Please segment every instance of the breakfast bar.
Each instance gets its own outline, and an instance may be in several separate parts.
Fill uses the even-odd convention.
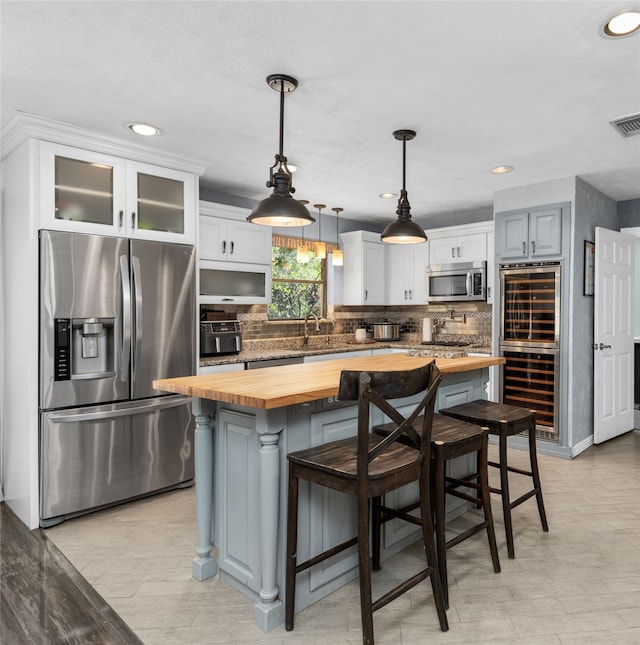
[[[256,602],[255,623],[266,632],[284,621],[284,560],[287,483],[286,473],[287,453],[356,434],[357,403],[336,400],[341,370],[400,371],[416,368],[434,359],[443,376],[436,400],[436,410],[485,397],[490,367],[503,364],[505,359],[494,357],[433,358],[402,353],[348,358],[311,363],[271,367],[256,371],[244,371],[156,380],[154,388],[191,397],[195,420],[195,472],[198,540],[192,575],[200,581],[217,574]],[[356,534],[352,501],[337,492],[300,487],[299,558],[321,551]],[[296,606],[299,610],[322,598],[357,576],[356,550],[350,550],[299,575]],[[387,522],[382,539],[381,559],[387,559],[416,540],[420,532],[413,524]],[[387,500],[387,504],[405,504],[417,498],[417,488],[408,486],[395,492],[397,499]],[[463,459],[451,465],[463,476],[472,466]],[[463,511],[454,505],[446,510],[451,517]],[[372,418],[374,424],[388,421],[383,416]],[[414,399],[402,403],[409,406]]]

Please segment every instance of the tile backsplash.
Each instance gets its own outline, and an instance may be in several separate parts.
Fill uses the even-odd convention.
[[[491,333],[492,305],[484,303],[447,304],[399,307],[379,306],[375,307],[329,306],[326,317],[320,320],[320,333],[315,333],[315,321],[310,321],[308,327],[309,335],[354,337],[356,329],[385,321],[400,325],[401,339],[411,342],[421,342],[423,318],[432,318],[437,325],[433,333],[433,339],[463,336],[490,346]],[[302,321],[268,321],[267,316],[267,305],[233,305],[224,307],[225,312],[237,315],[237,319],[242,322],[243,341],[268,341],[272,344],[279,339],[290,341],[297,337],[302,338],[304,334],[304,326]],[[204,306],[200,309],[214,310],[214,306]],[[223,310],[221,306],[216,306],[215,311]]]

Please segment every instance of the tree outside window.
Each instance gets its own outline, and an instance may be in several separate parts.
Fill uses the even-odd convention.
[[[268,308],[268,319],[273,320],[304,319],[310,312],[322,318],[324,311],[326,286],[325,269],[325,261],[312,256],[307,263],[299,263],[296,257],[296,249],[274,246],[272,250],[272,301]]]

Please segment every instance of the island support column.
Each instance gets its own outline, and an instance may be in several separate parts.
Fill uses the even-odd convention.
[[[218,565],[217,558],[211,553],[212,547],[213,478],[214,472],[213,455],[214,451],[213,432],[213,421],[216,410],[216,402],[207,399],[193,398],[192,403],[192,411],[195,417],[196,426],[195,430],[194,451],[197,527],[198,543],[196,549],[196,555],[192,564],[192,576],[200,581],[216,575]]]
[[[260,441],[259,464],[260,471],[259,475],[260,487],[259,498],[260,502],[259,517],[261,543],[260,544],[260,576],[260,601],[255,604],[255,625],[266,632],[284,622],[284,604],[278,597],[279,592],[277,584],[278,531],[280,507],[279,502],[281,482],[279,440],[286,423],[286,409],[280,408],[267,411],[261,409],[256,416],[256,427]]]

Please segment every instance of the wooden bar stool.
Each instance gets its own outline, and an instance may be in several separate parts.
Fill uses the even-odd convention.
[[[489,461],[487,464],[500,469],[500,488],[490,488],[491,492],[501,495],[508,553],[509,558],[515,558],[511,510],[535,495],[543,531],[549,531],[544,506],[537,459],[536,440],[535,434],[536,424],[535,411],[520,407],[483,400],[476,400],[471,402],[440,410],[440,414],[488,427],[490,433],[499,436],[499,462]],[[507,437],[524,432],[528,433],[530,465],[530,471],[519,469],[508,465],[507,454]],[[531,477],[533,481],[533,488],[511,502],[509,488],[509,472]]]
[[[286,564],[285,629],[293,630],[296,575],[357,543],[358,549],[360,593],[363,641],[367,645],[374,644],[373,613],[429,576],[441,630],[448,631],[448,625],[436,557],[429,489],[431,433],[435,396],[441,376],[434,363],[403,372],[367,372],[345,371],[341,373],[339,400],[358,400],[357,437],[337,441],[289,454],[289,473]],[[369,544],[370,526],[370,500],[414,481],[419,481],[423,539],[427,567],[376,600],[372,600]],[[357,500],[358,536],[348,540],[301,563],[297,562],[298,483],[300,479],[354,496]],[[390,434],[383,438],[370,432],[370,405],[376,406],[393,421],[394,427]],[[405,419],[388,401],[413,395],[424,393],[411,415]],[[404,445],[397,440],[405,434],[421,445],[420,451]],[[421,415],[421,422],[416,432],[415,420]]]
[[[435,529],[438,564],[445,602],[448,609],[448,593],[447,550],[482,531],[486,530],[494,572],[500,573],[500,566],[491,508],[488,475],[488,429],[435,413],[432,428],[432,468],[431,477],[432,501],[435,511]],[[445,511],[446,493],[470,502],[483,509],[483,520],[447,541],[445,531]],[[395,517],[417,524],[421,523],[421,518],[408,514],[418,506],[414,504],[400,509],[393,509],[382,505],[379,500],[375,500],[372,523],[373,559],[374,571],[379,564],[381,525]],[[446,461],[472,453],[476,454],[476,471],[462,479],[446,475]],[[374,427],[375,432],[386,436],[389,432],[391,423]],[[476,493],[472,496],[460,488],[474,489]]]

